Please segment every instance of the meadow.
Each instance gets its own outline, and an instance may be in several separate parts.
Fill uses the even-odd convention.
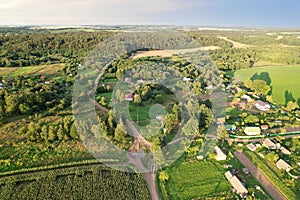
[[[274,102],[284,105],[289,101],[297,101],[300,105],[300,81],[299,83],[300,75],[300,66],[295,65],[277,66],[257,67],[238,70],[234,74],[235,77],[240,79],[244,81],[248,79],[253,79],[251,80],[258,79],[264,80],[272,87],[270,92],[272,96]]]
[[[169,179],[164,184],[169,199],[188,199],[213,197],[218,198],[224,197],[226,199],[232,197],[230,190],[231,186],[224,176],[225,170],[220,163],[213,162],[209,161],[200,161],[196,162],[181,162],[174,165],[166,169],[165,172],[169,175]]]

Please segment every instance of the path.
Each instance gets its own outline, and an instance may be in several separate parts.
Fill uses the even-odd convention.
[[[246,48],[251,47],[254,45],[245,44],[231,40],[226,37],[218,37],[218,38],[229,42],[232,43],[234,48]]]
[[[236,151],[234,154],[238,159],[245,167],[249,169],[250,173],[254,176],[265,189],[271,197],[275,200],[285,200],[287,199],[272,183],[248,158],[243,152]]]

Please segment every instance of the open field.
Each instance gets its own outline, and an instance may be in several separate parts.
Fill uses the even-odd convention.
[[[215,162],[207,161],[201,161],[197,162],[189,163],[184,162],[166,169],[165,171],[169,176],[169,180],[166,181],[165,186],[169,199],[189,199],[211,197],[216,197],[218,198],[223,197],[228,198],[232,197],[230,190],[231,186],[224,176],[225,170],[221,164]]]
[[[219,37],[219,38],[232,43],[234,48],[244,48],[253,47],[253,45],[245,44],[231,40],[226,37]]]
[[[0,178],[0,199],[81,199],[107,199],[139,199],[143,200],[150,199],[149,191],[148,191],[147,186],[143,178],[140,174],[133,174],[122,172],[100,165],[91,165],[74,167],[44,171],[33,172]]]
[[[0,76],[5,76],[9,77],[23,75],[21,76],[30,75],[52,75],[56,73],[63,68],[63,65],[61,64],[55,64],[51,65],[34,66],[28,67],[10,67],[6,68],[4,67],[0,68]]]
[[[160,50],[142,51],[138,51],[130,58],[135,59],[143,57],[157,56],[164,57],[171,57],[176,54],[182,54],[190,52],[200,51],[204,51],[213,50],[219,49],[219,47],[215,46],[205,46],[207,47],[202,47],[190,49],[166,50]]]
[[[299,83],[300,75],[300,66],[295,65],[291,66],[287,65],[288,66],[274,66],[262,67],[243,69],[239,70],[234,73],[234,76],[244,81],[248,79],[258,79],[265,80],[271,87],[271,92],[273,100],[277,103],[282,104],[286,104],[286,102],[292,100],[296,100],[300,104],[300,81]]]

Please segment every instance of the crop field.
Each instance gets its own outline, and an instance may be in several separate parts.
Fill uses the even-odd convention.
[[[0,199],[81,199],[106,199],[142,199],[140,200],[150,199],[150,195],[143,177],[139,174],[134,174],[122,172],[105,167],[101,165],[94,165],[92,166],[81,166],[62,169],[58,169],[47,171],[42,171],[16,175],[0,178]]]
[[[169,176],[169,180],[165,181],[165,186],[169,199],[186,199],[203,198],[212,197],[230,199],[232,196],[230,190],[231,186],[224,176],[225,170],[221,164],[215,162],[205,161],[198,161],[200,162],[188,163],[184,162],[166,169],[165,171]]]
[[[300,105],[300,81],[299,83],[300,75],[300,66],[290,66],[274,66],[262,67],[243,69],[239,70],[234,73],[234,76],[241,79],[243,81],[250,79],[254,80],[256,79],[265,80],[267,84],[271,85],[271,94],[274,102],[285,105],[289,101],[297,101]]]
[[[5,76],[9,77],[23,75],[21,76],[32,75],[52,75],[56,73],[64,67],[60,64],[55,64],[53,65],[48,65],[29,67],[7,67],[0,68],[0,76]]]

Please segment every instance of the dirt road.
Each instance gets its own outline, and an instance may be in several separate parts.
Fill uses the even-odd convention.
[[[245,167],[249,169],[250,173],[255,177],[268,193],[274,200],[287,200],[287,198],[277,189],[263,173],[253,164],[243,152],[236,151],[234,154],[238,159]]]

